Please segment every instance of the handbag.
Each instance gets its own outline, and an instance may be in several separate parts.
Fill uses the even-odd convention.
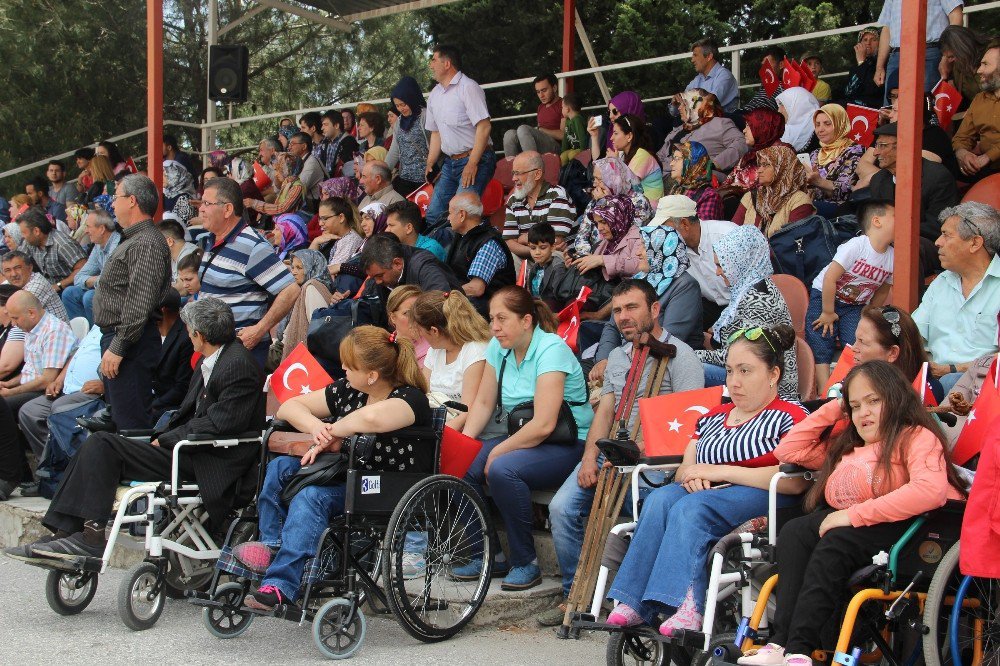
[[[309,325],[306,341],[307,348],[317,359],[325,369],[339,370],[342,366],[340,356],[340,343],[354,327],[370,324],[385,327],[380,314],[385,310],[378,293],[378,285],[370,281],[369,286],[360,297],[339,302],[333,306],[316,311]]]
[[[818,215],[812,215],[801,220],[785,225],[769,238],[774,273],[793,275],[798,278],[808,287],[822,270],[828,266],[833,259],[840,244],[852,236],[850,221],[833,221]]]
[[[494,417],[496,423],[500,424],[506,415],[507,430],[508,436],[512,436],[534,417],[534,406],[531,400],[520,403],[505,413],[502,407],[502,383],[506,364],[511,352],[507,353],[501,364],[498,381],[498,407]],[[578,440],[578,430],[575,417],[570,407],[586,405],[589,401],[577,402],[569,402],[564,398],[560,406],[556,426],[544,442],[563,445],[575,445]]]
[[[291,477],[281,493],[281,501],[288,505],[297,493],[304,488],[312,485],[321,486],[329,486],[346,481],[348,465],[348,460],[346,456],[339,452],[319,453],[312,464],[303,466]]]

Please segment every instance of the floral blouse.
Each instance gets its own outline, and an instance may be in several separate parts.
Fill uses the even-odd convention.
[[[824,166],[817,166],[817,161],[819,149],[812,151],[810,158],[813,169],[817,170],[820,176],[834,183],[834,189],[832,193],[828,194],[818,188],[811,188],[812,199],[841,203],[847,201],[857,180],[856,172],[859,161],[866,149],[859,144],[852,144],[836,159]]]

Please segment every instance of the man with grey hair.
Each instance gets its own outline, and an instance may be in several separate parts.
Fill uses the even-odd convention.
[[[931,283],[913,316],[931,358],[930,368],[933,375],[939,377],[946,395],[974,360],[981,356],[997,353],[998,327],[997,314],[1000,308],[1000,212],[988,205],[974,202],[967,202],[943,210],[940,216],[942,232],[935,242],[941,264],[945,270]]]
[[[575,210],[570,202],[566,192],[561,186],[548,184],[544,178],[544,161],[537,151],[527,151],[518,155],[513,162],[514,190],[507,202],[503,238],[513,255],[522,258],[528,258],[527,232],[536,223],[548,222],[556,232],[556,250],[566,249],[565,239],[572,231],[576,219]]]
[[[92,245],[90,254],[85,264],[76,274],[71,285],[63,289],[61,297],[69,318],[84,317],[93,325],[93,303],[95,288],[109,256],[113,253],[119,244],[121,237],[115,222],[107,211],[96,207],[88,212],[84,221],[85,231]]]
[[[278,153],[281,152],[281,147],[279,142],[275,139],[270,137],[262,140],[259,145],[258,154],[258,160],[265,172],[273,183],[275,173],[275,167]]]
[[[708,38],[704,38],[694,42],[691,46],[692,54],[691,61],[697,74],[686,87],[685,91],[697,88],[703,89],[715,95],[726,112],[730,113],[736,110],[739,105],[739,86],[733,74],[718,61],[718,49],[714,41]],[[674,96],[671,112],[676,114],[681,102],[679,93]]]
[[[161,339],[157,324],[159,306],[170,286],[170,252],[163,235],[152,220],[160,201],[160,194],[153,182],[145,176],[134,174],[123,178],[118,185],[113,204],[115,216],[123,230],[119,245],[108,257],[96,287],[93,301],[94,323],[102,329],[101,373],[105,381],[105,395],[117,427],[124,429],[143,429],[151,426],[152,378],[160,353]]]
[[[360,210],[372,203],[380,203],[387,206],[393,203],[406,200],[405,198],[393,189],[391,183],[391,170],[384,161],[373,161],[365,164],[362,170],[360,181],[362,187],[366,194],[359,206]]]
[[[473,190],[457,194],[449,203],[449,221],[454,234],[454,239],[449,249],[446,262],[463,283],[462,290],[479,311],[486,311],[489,299],[495,291],[502,287],[514,284],[516,279],[514,261],[509,249],[493,226],[482,217],[483,206],[479,196]]]

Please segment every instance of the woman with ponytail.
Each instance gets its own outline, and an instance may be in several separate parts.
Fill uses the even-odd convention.
[[[481,383],[462,432],[471,437],[481,437],[491,420],[506,427],[509,412],[529,401],[533,402],[533,415],[517,424],[517,430],[499,437],[484,440],[482,449],[464,478],[481,491],[488,485],[491,498],[498,508],[504,522],[509,545],[509,566],[504,562],[495,564],[494,572],[508,570],[501,586],[503,590],[524,590],[540,584],[541,578],[532,535],[531,490],[556,490],[580,461],[593,413],[587,401],[586,381],[578,360],[560,336],[555,334],[558,321],[546,305],[522,287],[508,286],[497,291],[490,300],[490,325],[493,336],[486,349],[486,362]],[[469,565],[452,569],[452,576],[460,581],[478,577],[483,562],[472,561]],[[564,402],[572,415],[576,432],[565,441],[555,441],[552,437],[570,420],[565,416]],[[470,535],[470,543],[476,543],[475,535]]]
[[[258,500],[261,541],[238,545],[233,554],[245,567],[264,574],[260,589],[245,598],[246,606],[266,611],[278,604],[295,604],[306,560],[314,555],[319,540],[330,519],[344,510],[345,488],[343,481],[330,486],[306,485],[287,504],[282,500],[282,491],[301,466],[312,464],[321,452],[340,452],[350,436],[365,433],[383,433],[394,436],[377,437],[375,445],[377,456],[360,464],[360,468],[376,471],[434,472],[434,447],[415,447],[396,431],[413,426],[432,426],[432,412],[427,399],[428,383],[418,365],[411,342],[372,325],[354,328],[340,344],[340,353],[346,376],[321,390],[290,399],[279,408],[277,415],[300,431],[313,435],[313,444],[301,459],[283,455],[270,462]]]

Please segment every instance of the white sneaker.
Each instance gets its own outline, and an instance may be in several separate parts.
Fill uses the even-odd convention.
[[[741,666],[784,666],[785,662],[784,648],[775,644],[769,643],[762,647],[749,650],[747,654],[736,661]]]
[[[402,574],[404,579],[408,580],[421,577],[424,575],[426,568],[426,561],[422,554],[413,552],[404,552],[402,558]]]

